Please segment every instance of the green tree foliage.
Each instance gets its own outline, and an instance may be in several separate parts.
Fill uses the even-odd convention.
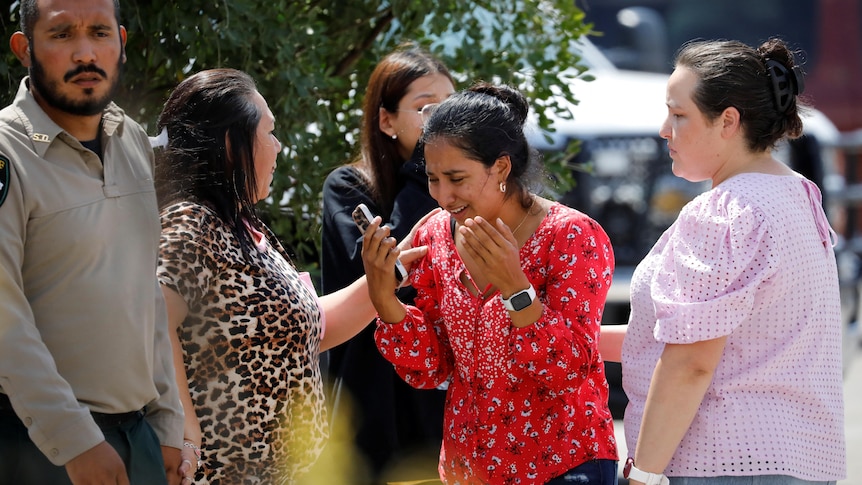
[[[585,76],[572,41],[590,30],[572,0],[308,0],[121,0],[123,23],[128,31],[127,56],[123,91],[116,101],[154,135],[155,120],[170,90],[186,76],[203,69],[228,66],[251,73],[277,118],[276,133],[284,146],[284,154],[279,160],[271,200],[261,203],[260,212],[295,255],[298,266],[314,271],[317,265],[321,187],[326,174],[355,155],[364,86],[377,60],[403,42],[416,42],[439,56],[454,72],[462,89],[477,80],[496,80],[520,86],[531,99],[541,122],[545,120],[546,109],[556,109],[551,97],[553,91],[572,99],[564,77]],[[7,49],[1,71],[5,105],[11,100],[25,71]],[[1,21],[6,40],[18,27],[17,2],[5,2]],[[546,169],[565,185],[567,178],[563,160],[546,160]]]

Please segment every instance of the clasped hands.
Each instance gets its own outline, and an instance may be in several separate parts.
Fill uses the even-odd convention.
[[[467,220],[456,230],[462,239],[462,246],[467,255],[475,264],[475,270],[505,297],[530,285],[520,265],[519,250],[518,244],[510,228],[499,218],[494,225],[482,217],[478,216]],[[393,301],[385,295],[393,295],[398,286],[391,269],[399,257],[408,270],[412,264],[427,253],[427,248],[423,247],[412,248],[411,244],[416,231],[432,215],[442,209],[435,209],[420,220],[412,229],[409,235],[400,243],[390,236],[389,228],[381,225],[381,218],[376,216],[364,234],[362,256],[372,300],[384,321],[394,321],[385,318],[380,310]]]

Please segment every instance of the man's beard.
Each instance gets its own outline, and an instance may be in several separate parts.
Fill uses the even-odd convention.
[[[101,113],[111,102],[119,87],[122,76],[123,63],[121,55],[117,62],[116,76],[111,80],[104,71],[93,64],[79,66],[78,68],[68,72],[64,76],[64,82],[79,74],[87,72],[95,72],[111,83],[110,88],[106,94],[99,98],[93,98],[81,100],[72,100],[60,93],[59,88],[59,82],[48,80],[42,65],[36,58],[35,54],[31,49],[31,66],[29,70],[30,82],[41,97],[49,106],[72,115],[83,116],[91,116]],[[94,90],[86,89],[85,94],[91,94]]]

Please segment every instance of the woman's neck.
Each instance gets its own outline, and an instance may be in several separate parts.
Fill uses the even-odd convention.
[[[712,186],[715,187],[727,180],[737,175],[745,173],[760,173],[774,175],[791,175],[793,172],[788,166],[774,158],[771,151],[766,151],[757,153],[749,153],[748,156],[744,156],[734,159],[739,161],[732,166],[727,167],[715,174],[712,178]]]

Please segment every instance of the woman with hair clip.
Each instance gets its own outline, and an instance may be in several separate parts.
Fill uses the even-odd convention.
[[[841,317],[833,232],[826,219],[817,186],[774,158],[772,151],[777,141],[802,135],[800,94],[804,87],[802,72],[784,42],[773,38],[755,49],[737,41],[698,41],[682,46],[667,86],[667,117],[659,134],[667,140],[674,174],[690,181],[711,180],[713,188],[691,201],[635,270],[631,285],[632,309],[622,354],[623,386],[630,400],[624,416],[629,458],[624,473],[633,485],[690,485],[773,485],[832,484],[845,476],[841,351]]]
[[[339,290],[364,274],[361,258],[361,234],[350,215],[359,203],[364,203],[374,215],[380,215],[397,239],[401,240],[419,219],[438,205],[428,193],[428,185],[417,142],[421,134],[422,112],[454,93],[454,81],[446,67],[426,51],[412,45],[404,45],[382,59],[372,73],[365,92],[359,153],[355,160],[330,172],[324,183],[322,233],[322,290],[324,294]],[[434,477],[440,445],[445,392],[441,390],[416,390],[404,383],[377,350],[373,338],[373,328],[368,328],[345,344],[329,352],[329,372],[335,397],[332,401],[334,420],[344,422],[355,430],[354,447],[368,468],[368,477],[355,477],[356,484],[380,484],[390,481]],[[408,285],[397,292],[402,301],[412,302],[415,292]]]
[[[379,350],[408,384],[418,388],[432,388],[448,382],[439,475],[446,484],[616,484],[617,455],[612,418],[607,406],[608,388],[598,347],[601,318],[614,267],[612,248],[604,230],[587,215],[536,195],[529,187],[540,166],[522,131],[530,109],[525,96],[511,87],[480,84],[440,102],[425,123],[422,136],[430,193],[444,210],[430,217],[413,239],[414,247],[428,246],[428,254],[414,265],[409,280],[418,293],[413,306],[397,300],[392,265],[399,252],[388,228],[373,223],[365,233],[362,251],[371,297],[379,314],[375,336]]]
[[[307,275],[297,272],[284,248],[255,212],[255,204],[268,196],[281,145],[274,135],[275,118],[249,75],[233,69],[215,69],[200,72],[182,81],[168,99],[158,121],[161,149],[156,150],[156,183],[162,223],[158,276],[166,299],[174,354],[174,363],[185,414],[186,483],[191,482],[196,465],[199,483],[222,484],[261,483],[292,483],[316,461],[328,433],[319,358],[320,351],[342,343],[362,329],[374,315],[363,277],[340,291],[318,299]]]

